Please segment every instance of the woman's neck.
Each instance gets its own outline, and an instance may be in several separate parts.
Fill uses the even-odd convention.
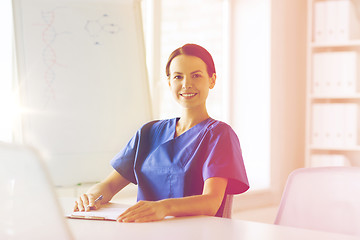
[[[185,109],[182,114],[176,126],[176,135],[178,136],[180,135],[194,126],[205,120],[209,118],[209,116],[206,110],[207,109],[201,110],[197,110],[193,111],[186,109]]]

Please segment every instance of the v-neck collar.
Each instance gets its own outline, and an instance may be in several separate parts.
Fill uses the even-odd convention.
[[[200,132],[204,125],[208,123],[208,122],[213,119],[210,117],[206,119],[195,125],[181,134],[182,135],[176,136],[175,137],[176,132],[176,128],[177,122],[178,122],[180,118],[178,117],[173,119],[172,134],[173,139],[178,139],[182,137],[184,135],[188,135],[188,134],[197,130],[197,132]]]

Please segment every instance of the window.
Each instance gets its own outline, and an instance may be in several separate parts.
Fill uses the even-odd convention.
[[[247,172],[252,190],[267,189],[270,187],[270,118],[271,114],[270,109],[270,93],[271,89],[270,78],[270,26],[271,22],[270,15],[270,0],[243,0],[241,1],[232,1],[231,10],[232,11],[231,42],[231,72],[230,82],[231,86],[231,124],[239,136],[243,152],[244,161],[247,168]]]
[[[207,104],[209,113],[213,118],[225,121],[231,125],[239,136],[250,183],[252,190],[266,189],[270,187],[270,49],[270,5],[268,0],[246,0],[242,1],[224,0],[187,0],[179,1],[157,0],[144,0],[144,14],[145,36],[149,60],[149,68],[155,114],[154,118],[166,118],[180,115],[179,109],[169,92],[165,74],[165,65],[168,57],[172,51],[186,43],[196,43],[202,45],[213,55],[217,72],[217,82],[215,88],[210,91]]]
[[[12,130],[14,122],[14,114],[16,110],[12,93],[13,86],[12,85],[13,72],[12,43],[12,39],[13,34],[12,27],[12,9],[10,0],[1,1],[0,6],[0,28],[2,31],[2,36],[0,39],[0,64],[1,68],[0,75],[0,135],[0,141],[11,142],[12,140]]]

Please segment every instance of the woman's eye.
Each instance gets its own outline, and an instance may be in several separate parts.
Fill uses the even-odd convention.
[[[199,74],[195,74],[194,73],[193,78],[200,78],[202,76]]]
[[[182,79],[182,76],[181,75],[178,75],[174,76],[174,79]]]

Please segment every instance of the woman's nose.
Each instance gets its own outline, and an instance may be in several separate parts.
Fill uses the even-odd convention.
[[[192,82],[191,78],[187,77],[184,77],[183,84],[182,88],[185,89],[191,88],[192,86]]]

